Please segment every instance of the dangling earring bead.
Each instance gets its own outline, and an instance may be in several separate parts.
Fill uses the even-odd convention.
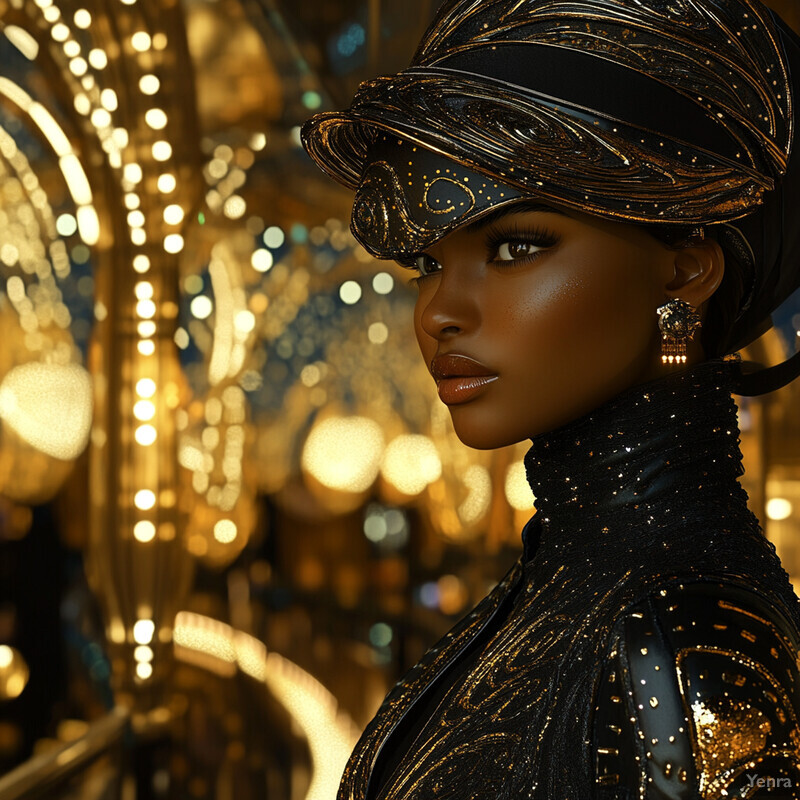
[[[687,343],[701,326],[700,316],[696,309],[688,303],[679,299],[672,299],[657,309],[659,329],[662,335],[662,363],[679,365],[687,363]]]

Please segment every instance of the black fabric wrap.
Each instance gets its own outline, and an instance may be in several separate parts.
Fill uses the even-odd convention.
[[[777,180],[775,190],[764,195],[764,205],[754,213],[729,225],[741,238],[752,253],[752,265],[736,258],[735,249],[726,246],[726,251],[746,272],[745,279],[751,282],[748,294],[743,298],[743,305],[725,339],[719,343],[719,352],[734,352],[749,344],[764,332],[773,312],[800,287],[800,147],[795,140],[786,174]],[[747,374],[741,373],[734,383],[737,394],[749,396],[763,395],[788,384],[800,375],[800,352],[782,364]],[[796,103],[800,101],[800,37],[773,13],[780,34]]]
[[[736,153],[742,149],[724,126],[710,118],[697,103],[678,93],[664,83],[606,59],[599,59],[592,55],[560,47],[519,43],[510,43],[491,47],[477,48],[456,54],[437,63],[436,67],[468,72],[478,77],[486,77],[519,87],[550,102],[561,103],[572,109],[587,109],[610,120],[624,121],[668,138],[679,140],[736,162]],[[671,109],[669,115],[664,114],[664,107]]]

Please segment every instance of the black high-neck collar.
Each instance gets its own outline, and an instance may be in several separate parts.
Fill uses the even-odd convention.
[[[719,359],[631,388],[584,417],[550,433],[535,437],[525,459],[527,477],[536,498],[537,514],[524,532],[525,560],[532,559],[539,545],[538,557],[580,555],[582,561],[601,555],[607,559],[636,547],[647,547],[665,539],[665,528],[674,540],[682,530],[712,521],[717,529],[734,520],[757,528],[757,522],[747,510],[747,495],[736,480],[742,473],[737,411],[731,392],[735,361]]]

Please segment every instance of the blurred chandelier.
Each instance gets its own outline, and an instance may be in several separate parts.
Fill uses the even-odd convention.
[[[410,325],[413,299],[394,268],[377,267],[338,219],[313,220],[318,192],[330,191],[299,150],[296,125],[325,99],[321,88],[286,36],[272,29],[260,4],[246,4],[238,17],[213,4],[177,4],[163,0],[76,0],[60,7],[51,0],[0,0],[0,276],[3,282],[0,324],[5,346],[0,359],[1,493],[20,502],[42,502],[55,494],[88,442],[90,467],[89,574],[103,606],[116,689],[144,707],[154,703],[170,657],[174,619],[189,590],[195,558],[219,569],[234,561],[256,527],[256,493],[265,491],[302,514],[287,486],[302,473],[312,497],[331,514],[358,507],[374,491],[391,504],[420,503],[441,535],[460,542],[490,530],[514,530],[506,516],[488,518],[493,499],[526,495],[517,452],[498,456],[470,451],[459,444],[418,353]]]

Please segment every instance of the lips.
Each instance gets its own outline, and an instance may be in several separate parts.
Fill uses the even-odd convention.
[[[456,354],[443,354],[435,357],[431,363],[431,372],[437,383],[437,388],[440,399],[447,405],[456,405],[470,401],[479,395],[492,383],[498,379],[498,375],[479,362],[467,356]]]

